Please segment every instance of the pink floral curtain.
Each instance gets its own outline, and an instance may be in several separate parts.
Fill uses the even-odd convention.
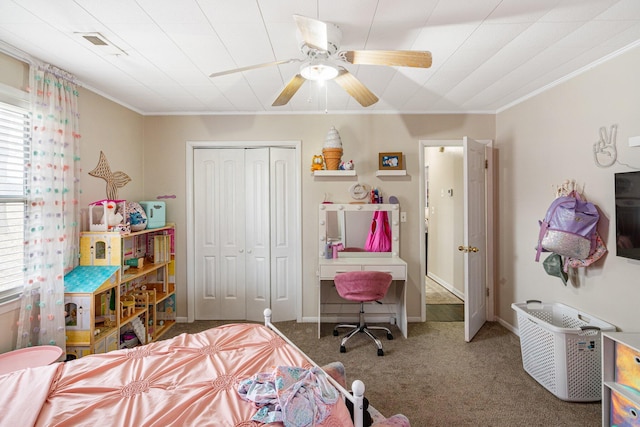
[[[55,345],[65,349],[64,275],[75,267],[78,261],[79,221],[78,195],[79,191],[79,127],[78,90],[73,76],[48,65],[31,66],[30,77],[32,116],[32,132],[31,163],[27,166],[30,191],[28,195],[29,202],[26,211],[25,256],[26,260],[25,283],[18,326],[17,348],[41,345]]]

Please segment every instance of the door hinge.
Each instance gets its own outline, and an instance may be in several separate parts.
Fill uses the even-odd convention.
[[[487,286],[486,291],[486,296],[489,297],[490,295],[490,290]]]
[[[488,169],[488,159],[485,159],[485,169]]]

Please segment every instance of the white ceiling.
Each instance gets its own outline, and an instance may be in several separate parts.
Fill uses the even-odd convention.
[[[640,41],[640,0],[107,0],[1,0],[0,5],[0,40],[9,52],[18,52],[54,65],[75,75],[82,85],[143,114],[201,113],[382,112],[428,113],[447,112],[497,112]],[[365,110],[332,81],[322,88],[308,80],[286,106],[272,107],[272,102],[301,65],[294,62],[210,79],[210,73],[271,61],[302,58],[297,43],[293,13],[337,24],[343,32],[341,50],[370,49],[407,49],[432,51],[433,67],[426,69],[345,64],[346,68],[379,97],[380,101]],[[105,54],[77,34],[98,32],[127,54]]]

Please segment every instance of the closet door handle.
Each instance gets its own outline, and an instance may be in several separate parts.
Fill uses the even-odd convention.
[[[252,250],[250,249],[246,251],[248,252],[246,253],[251,254],[252,252]]]
[[[239,253],[243,253],[244,251],[244,249],[239,249]]]

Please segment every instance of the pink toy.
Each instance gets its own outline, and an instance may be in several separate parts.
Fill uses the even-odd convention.
[[[344,250],[344,246],[342,243],[332,244],[333,256],[334,259],[338,258],[338,252]]]

